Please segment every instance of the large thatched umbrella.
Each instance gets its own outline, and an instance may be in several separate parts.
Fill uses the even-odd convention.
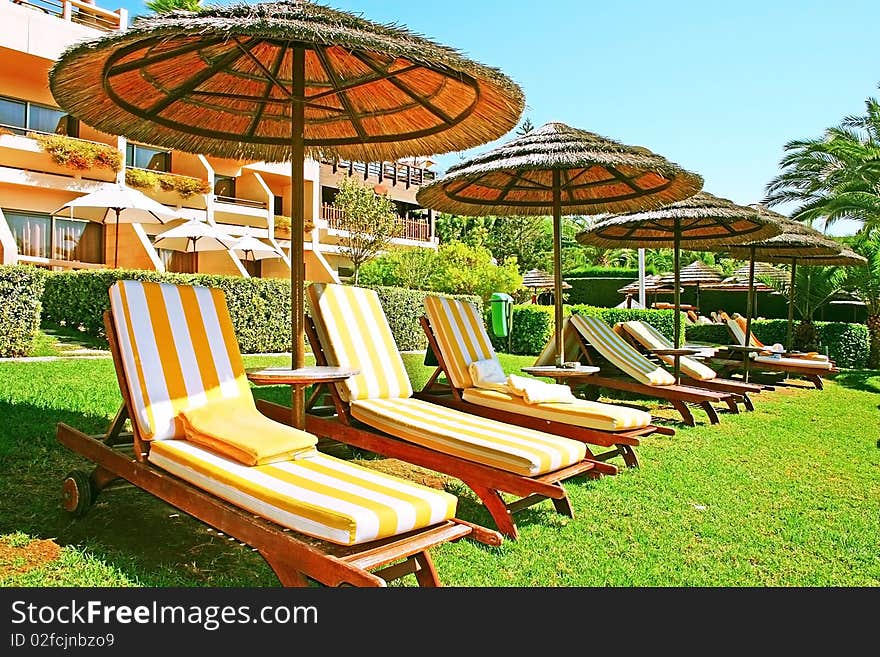
[[[850,265],[858,264],[859,255],[852,253],[856,258],[841,255],[844,247],[815,229],[787,217],[756,203],[753,207],[763,214],[770,216],[784,227],[784,232],[772,238],[758,242],[752,242],[731,246],[726,250],[733,256],[749,260],[749,286],[745,333],[747,341],[751,330],[751,321],[754,308],[755,262],[790,264],[788,322],[786,347],[791,350],[793,340],[794,284],[798,261],[802,260],[809,264],[816,264],[815,260],[828,261]]]
[[[63,53],[50,72],[50,87],[61,107],[96,128],[160,146],[229,158],[292,162],[292,241],[291,253],[293,368],[304,365],[304,157],[331,156],[354,160],[375,161],[461,150],[499,138],[517,124],[525,104],[521,89],[500,71],[478,64],[455,51],[397,26],[377,24],[355,15],[308,2],[288,1],[209,7],[196,12],[180,11],[137,19],[129,30],[74,45]],[[294,421],[300,426],[304,418],[304,390],[294,394]]]
[[[701,192],[691,197],[657,210],[620,215],[604,219],[589,230],[577,234],[577,240],[581,243],[610,248],[639,246],[649,248],[673,247],[674,260],[674,345],[680,344],[681,329],[680,306],[680,270],[679,261],[681,249],[694,250],[717,249],[720,245],[768,238],[780,233],[782,229],[768,216],[759,214],[756,209],[738,205],[729,200],[717,197],[706,192]],[[675,378],[679,379],[678,362],[676,358]]]
[[[703,183],[701,176],[686,170],[643,147],[631,146],[557,122],[550,122],[526,134],[449,169],[446,175],[420,190],[416,197],[420,205],[442,211],[469,216],[494,215],[553,215],[553,225],[555,321],[556,363],[561,364],[562,323],[561,221],[563,214],[597,214],[627,212],[658,207],[685,198],[699,191]]]

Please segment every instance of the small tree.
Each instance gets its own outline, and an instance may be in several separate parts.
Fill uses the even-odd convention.
[[[198,11],[203,8],[201,0],[147,0],[144,5],[149,9],[158,14],[177,10]]]
[[[855,293],[862,302],[866,304],[867,316],[866,323],[869,331],[870,349],[868,366],[872,368],[880,368],[880,229],[862,230],[856,236],[851,245],[854,250],[868,259],[866,266],[847,267],[846,287]]]
[[[395,211],[394,204],[388,196],[380,196],[367,186],[353,178],[345,178],[341,181],[339,191],[333,203],[334,207],[342,212],[340,228],[346,232],[340,247],[340,253],[351,260],[354,271],[354,284],[358,284],[360,267],[367,261],[388,248],[392,240],[402,234],[403,225]]]

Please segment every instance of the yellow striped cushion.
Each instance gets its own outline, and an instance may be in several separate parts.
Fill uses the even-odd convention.
[[[252,407],[254,404],[223,293],[218,289],[126,280],[115,283],[110,290],[111,308],[128,389],[132,399],[134,420],[145,440],[158,440],[185,437],[181,412],[224,400],[235,400],[235,404]]]
[[[576,441],[479,417],[416,399],[380,399],[358,400],[351,404],[352,416],[370,426],[397,437],[442,452],[518,474],[529,476],[538,475],[580,462],[586,455],[585,444]]]
[[[729,331],[734,340],[734,344],[742,346],[746,346],[746,337],[743,329],[735,319],[730,318],[726,320]],[[758,345],[750,345],[754,347]]]
[[[675,384],[675,379],[670,373],[656,365],[646,358],[614,332],[612,328],[601,319],[580,315],[575,315],[570,318],[572,324],[601,355],[624,372],[643,384],[655,386],[671,385]]]
[[[343,545],[353,545],[425,527],[455,516],[457,500],[456,496],[318,453],[311,458],[257,466],[244,466],[184,440],[154,441],[149,454],[150,462],[168,472],[241,508],[304,534]]]
[[[452,386],[459,389],[471,388],[474,384],[468,368],[472,362],[497,358],[486,330],[483,319],[474,304],[439,296],[427,296],[424,301],[427,317],[435,335],[444,359]]]
[[[616,325],[629,334],[645,347],[649,349],[663,349],[672,348],[672,341],[662,334],[656,328],[645,322],[634,320],[620,323]],[[700,381],[707,381],[717,378],[717,373],[706,365],[693,358],[680,356],[680,369],[687,376]],[[674,357],[669,355],[663,355],[658,357],[668,365],[674,366]]]
[[[563,339],[563,361],[580,361],[582,356],[580,342],[576,329],[571,324],[570,318],[564,318],[563,323],[562,337]],[[555,365],[555,360],[556,346],[555,335],[551,335],[550,339],[534,363],[535,366],[551,366]]]
[[[337,385],[340,395],[347,401],[380,398],[404,398],[412,396],[412,387],[386,317],[375,291],[351,286],[314,283],[307,290],[315,326],[330,365],[357,368],[361,373]]]
[[[552,403],[528,404],[521,397],[499,391],[475,388],[467,388],[462,394],[464,400],[470,403],[511,413],[536,417],[546,420],[604,431],[614,432],[645,427],[649,425],[652,419],[650,413],[632,408],[579,399],[572,403]]]

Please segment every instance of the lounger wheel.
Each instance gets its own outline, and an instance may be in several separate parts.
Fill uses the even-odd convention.
[[[89,473],[81,470],[74,470],[65,477],[62,486],[62,505],[65,511],[77,517],[83,516],[92,505],[97,495],[96,491],[92,483]]]

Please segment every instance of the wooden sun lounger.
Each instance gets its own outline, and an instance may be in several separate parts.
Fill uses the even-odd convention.
[[[720,377],[704,380],[691,377],[683,370],[680,374],[680,380],[684,385],[711,390],[734,393],[741,397],[743,406],[750,411],[754,411],[754,405],[749,395],[759,393],[766,390],[774,390],[773,386],[764,384]],[[667,366],[660,358],[653,354],[632,335],[624,330],[618,330],[615,326],[615,331],[632,346],[646,357],[662,366]]]
[[[100,492],[128,482],[212,527],[256,549],[270,566],[283,586],[310,586],[313,581],[325,585],[381,586],[410,574],[414,575],[420,586],[440,586],[440,580],[428,550],[435,546],[467,537],[489,545],[499,545],[503,539],[498,532],[456,518],[421,529],[383,539],[347,546],[311,537],[289,529],[251,513],[157,467],[147,460],[151,444],[140,434],[136,422],[132,422],[133,432],[123,431],[126,420],[131,417],[134,409],[124,373],[114,323],[107,311],[104,322],[123,401],[122,406],[105,435],[88,435],[64,423],[57,425],[57,440],[96,465],[91,472],[73,471],[63,483],[63,508],[74,515],[83,515]]]
[[[565,468],[534,477],[513,473],[410,442],[376,429],[352,417],[350,407],[333,384],[319,384],[313,389],[307,403],[306,430],[320,437],[348,444],[360,449],[403,461],[457,478],[470,488],[477,495],[492,517],[499,531],[507,537],[515,539],[520,535],[512,514],[549,499],[558,513],[571,517],[575,515],[562,482],[573,477],[584,475],[595,477],[605,474],[615,474],[619,471],[614,465],[588,458]],[[257,399],[257,408],[275,421],[290,423],[292,416],[290,407]],[[313,321],[307,317],[306,332],[318,366],[330,364]],[[502,493],[518,496],[514,501],[506,502]],[[324,403],[328,397],[333,403],[329,406]]]
[[[588,453],[594,460],[605,461],[620,455],[627,467],[638,467],[638,458],[634,448],[640,445],[642,437],[655,433],[674,435],[674,429],[652,424],[644,427],[616,432],[604,431],[577,425],[553,421],[518,413],[513,413],[468,402],[462,397],[462,390],[452,385],[452,378],[436,336],[427,317],[421,317],[420,322],[428,341],[429,348],[434,355],[438,364],[436,369],[421,391],[414,393],[416,397],[469,413],[578,440],[590,444],[613,449],[599,453],[594,453],[588,448]],[[441,375],[446,382],[440,382]]]
[[[581,379],[575,378],[565,380],[573,384],[582,384],[599,388],[607,388],[668,401],[679,414],[686,425],[695,426],[696,422],[688,404],[697,405],[705,412],[711,424],[720,424],[720,418],[714,404],[718,403],[725,404],[731,413],[739,413],[738,403],[742,403],[742,396],[736,393],[718,390],[711,390],[683,384],[659,385],[650,385],[642,383],[623,373],[612,363],[603,357],[593,345],[589,344],[583,335],[573,326],[569,328],[574,334],[581,356],[588,364],[600,368],[599,372],[586,376]]]

